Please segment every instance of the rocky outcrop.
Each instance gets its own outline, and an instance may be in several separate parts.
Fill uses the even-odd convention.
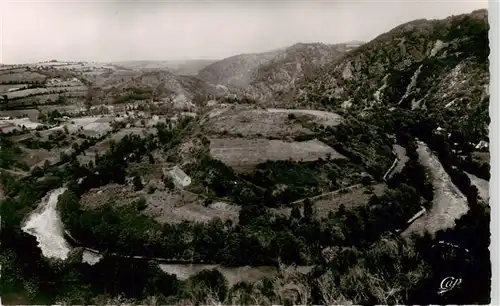
[[[443,126],[453,129],[465,130],[479,138],[485,138],[487,134],[489,95],[487,90],[489,82],[489,66],[488,15],[486,10],[479,10],[468,14],[454,16],[441,20],[417,20],[399,26],[352,51],[345,53],[315,72],[307,75],[295,85],[295,92],[283,98],[279,103],[299,107],[313,107],[353,113],[370,111],[376,104],[387,109],[393,106],[424,112]],[[345,107],[348,100],[350,107]]]

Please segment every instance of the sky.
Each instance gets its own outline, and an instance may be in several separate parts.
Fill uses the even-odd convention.
[[[55,1],[27,0],[0,0],[1,23],[0,28],[0,62],[5,64],[38,62],[54,59],[62,61],[94,61],[103,62],[133,60],[162,60],[219,59],[241,53],[261,52],[288,46],[298,42],[340,43],[355,40],[368,41],[400,24],[416,19],[439,19],[488,7],[487,0],[452,1],[434,0],[406,1],[368,1],[277,1],[210,1],[206,0],[188,1],[85,1],[63,0]]]

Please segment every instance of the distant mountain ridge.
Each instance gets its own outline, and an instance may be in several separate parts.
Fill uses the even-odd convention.
[[[191,60],[184,60],[162,61],[145,60],[143,61],[127,61],[113,62],[115,65],[129,69],[136,70],[169,70],[176,74],[183,75],[197,75],[200,70],[209,65],[217,61],[218,60],[212,59],[193,59]]]

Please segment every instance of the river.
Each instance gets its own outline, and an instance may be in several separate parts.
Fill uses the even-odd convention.
[[[65,230],[57,209],[57,205],[58,197],[66,191],[66,188],[58,188],[48,193],[42,200],[38,206],[28,217],[21,229],[25,232],[35,236],[44,257],[65,260],[72,248],[70,243],[65,237]],[[184,280],[201,271],[207,269],[217,269],[225,276],[229,284],[233,285],[241,281],[256,281],[265,277],[272,277],[278,272],[278,268],[271,266],[262,266],[254,267],[250,266],[232,267],[225,267],[221,265],[199,264],[169,264],[158,262],[160,270],[170,274],[175,274],[179,279]],[[82,261],[90,265],[97,263],[103,257],[100,253],[87,248],[83,253]],[[312,270],[313,266],[300,266],[296,269],[302,273],[307,273]],[[141,260],[147,259],[138,256],[134,259]]]
[[[444,230],[455,226],[455,221],[465,214],[469,209],[466,197],[462,193],[452,182],[450,176],[445,170],[437,157],[428,147],[425,143],[418,141],[418,147],[417,152],[419,156],[419,160],[422,165],[429,170],[432,177],[432,182],[434,190],[434,196],[431,209],[423,216],[412,223],[403,233],[404,236],[408,236],[412,233],[422,233],[426,231],[432,234],[434,234],[440,230]]]
[[[68,243],[64,238],[63,233],[64,233],[61,219],[57,210],[57,203],[58,197],[66,191],[66,188],[59,188],[48,193],[42,200],[36,209],[30,214],[22,228],[23,231],[36,237],[39,246],[44,256],[50,258],[66,259],[71,249]]]

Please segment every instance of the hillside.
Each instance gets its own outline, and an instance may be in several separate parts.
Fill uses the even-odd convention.
[[[78,106],[84,102],[89,83],[86,78],[90,71],[108,71],[115,68],[95,65],[91,63],[57,62],[46,62],[44,63],[3,66],[0,70],[0,110],[22,110],[32,108],[36,106],[44,107],[45,105]]]
[[[472,137],[476,142],[482,139],[486,140],[488,132],[489,78],[488,14],[486,10],[479,10],[469,14],[453,16],[443,20],[417,20],[401,25],[331,62],[301,81],[294,92],[283,98],[281,102],[288,106],[323,108],[340,112],[358,113],[374,111],[378,107],[388,110],[392,107],[398,107],[426,114],[446,130],[460,131]]]
[[[354,42],[344,44],[330,45],[319,43],[298,43],[289,47],[263,53],[238,55],[216,62],[200,71],[199,77],[204,80],[213,84],[227,87],[230,93],[246,97],[263,102],[270,102],[275,98],[288,92],[295,87],[296,82],[316,69],[331,61],[341,54],[362,44],[361,42]]]
[[[268,102],[294,89],[297,82],[305,76],[311,74],[314,70],[323,66],[341,54],[348,50],[347,44],[333,45],[319,44],[321,43],[311,44],[298,43],[286,49],[278,54],[269,62],[257,68],[252,75],[252,80],[248,89],[244,90],[244,94],[249,96],[254,99]]]
[[[109,103],[119,103],[132,102],[136,100],[151,101],[155,101],[164,104],[172,105],[176,108],[192,108],[216,93],[216,88],[193,76],[178,75],[166,70],[143,71],[130,70],[132,71],[116,71],[105,76],[101,75],[92,85],[95,90],[93,101],[97,103],[103,99]]]
[[[221,85],[232,88],[241,88],[247,86],[251,80],[251,77],[254,70],[270,61],[275,56],[281,52],[281,50],[274,50],[269,52],[237,55],[226,58],[211,64],[199,71],[198,75],[200,79],[215,85]]]

